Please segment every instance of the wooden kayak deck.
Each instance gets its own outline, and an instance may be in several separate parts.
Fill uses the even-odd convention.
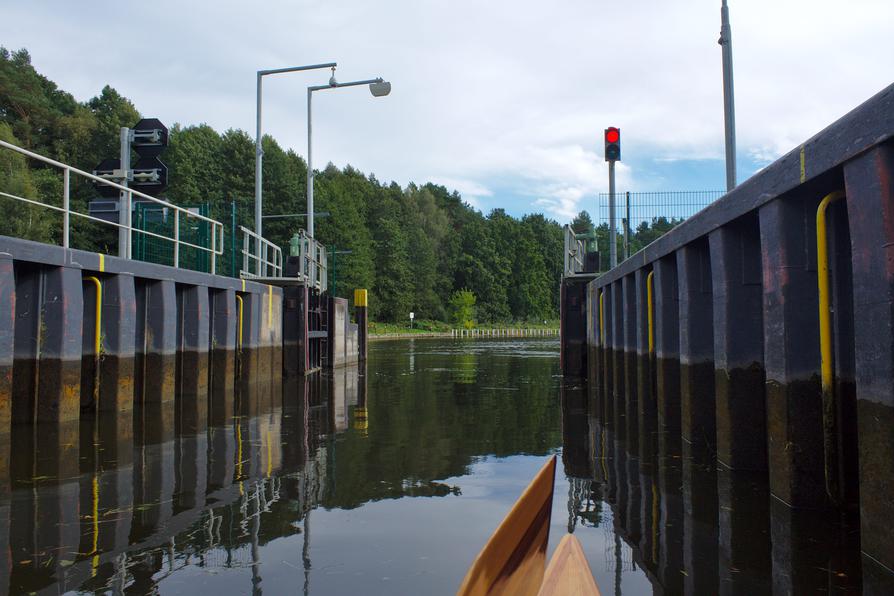
[[[601,596],[579,542],[572,534],[567,534],[562,539],[551,559],[545,573],[538,595],[543,596]]]
[[[510,595],[515,596],[556,596],[560,595],[599,596],[599,592],[578,540],[569,534],[563,538],[545,571],[557,456],[552,456],[530,483],[473,562],[458,591],[458,596]]]

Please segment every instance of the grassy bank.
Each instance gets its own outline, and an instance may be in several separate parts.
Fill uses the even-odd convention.
[[[452,324],[440,321],[426,320],[414,321],[412,330],[408,324],[369,322],[369,333],[371,337],[380,336],[413,334],[414,335],[428,335],[441,333],[448,334],[457,327]],[[545,322],[517,322],[485,324],[476,325],[475,329],[559,329],[559,320]]]

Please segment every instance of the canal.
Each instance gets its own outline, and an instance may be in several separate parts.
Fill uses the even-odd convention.
[[[208,428],[193,428],[181,414],[175,423],[140,412],[132,425],[108,418],[81,424],[78,456],[65,459],[65,433],[49,442],[63,447],[48,458],[38,447],[47,437],[16,435],[7,461],[9,482],[0,496],[0,537],[4,537],[0,578],[10,593],[33,592],[187,593],[448,594],[455,592],[473,558],[549,454],[560,454],[551,524],[550,548],[570,529],[578,536],[603,594],[754,593],[860,592],[859,535],[849,521],[793,512],[770,497],[764,479],[726,472],[681,454],[679,446],[627,432],[598,394],[560,376],[557,339],[499,340],[404,340],[372,343],[366,371],[350,368],[273,387],[243,387],[235,403],[246,404],[236,418],[211,415]]]

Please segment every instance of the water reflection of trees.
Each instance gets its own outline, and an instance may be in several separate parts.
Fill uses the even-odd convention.
[[[353,508],[370,501],[406,497],[438,497],[459,493],[448,479],[464,474],[481,455],[543,454],[559,446],[556,357],[511,358],[505,353],[437,353],[418,343],[410,360],[399,346],[373,351],[375,375],[367,375],[355,368],[285,382],[281,388],[240,386],[241,415],[189,430],[164,424],[170,417],[135,411],[140,433],[119,416],[94,422],[100,433],[83,426],[81,453],[58,450],[64,439],[41,439],[55,445],[57,451],[43,452],[30,436],[27,445],[12,447],[16,453],[33,453],[34,465],[16,465],[10,491],[0,496],[0,523],[8,523],[8,546],[0,551],[0,584],[10,592],[79,590],[144,593],[156,591],[159,583],[187,565],[208,569],[251,568],[251,584],[238,589],[260,592],[263,586],[262,548],[272,540],[293,535],[302,541],[305,581],[312,556],[312,510],[317,507]]]
[[[366,436],[356,432],[345,433],[336,440],[338,463],[334,470],[334,490],[326,495],[322,504],[327,507],[352,508],[368,501],[424,494],[446,494],[442,480],[466,474],[476,458],[487,455],[506,456],[522,453],[543,455],[560,445],[557,364],[555,357],[517,358],[503,352],[489,350],[486,342],[457,342],[447,351],[442,344],[419,342],[412,359],[416,374],[410,374],[410,362],[404,345],[374,351],[370,365],[377,373],[367,379],[369,394],[376,398],[368,404],[368,431]],[[474,376],[474,385],[467,382]]]

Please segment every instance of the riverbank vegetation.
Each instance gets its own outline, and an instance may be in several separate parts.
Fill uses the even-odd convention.
[[[330,283],[337,295],[350,298],[355,288],[368,288],[371,321],[404,322],[412,311],[418,320],[451,321],[453,326],[493,326],[498,323],[538,322],[557,319],[563,262],[563,233],[560,224],[538,213],[515,218],[500,208],[484,214],[466,203],[458,192],[434,183],[411,183],[403,187],[347,166],[340,168],[330,164],[316,175],[315,200],[317,210],[330,213],[316,221],[316,238],[338,253],[329,257]],[[118,156],[120,127],[134,125],[142,115],[132,102],[107,84],[95,97],[80,102],[33,68],[28,51],[0,49],[0,139],[91,172],[102,159]],[[231,228],[233,223],[254,229],[255,142],[249,133],[235,128],[220,132],[203,123],[170,123],[170,145],[160,158],[169,168],[169,186],[161,197],[186,207],[206,206],[208,214]],[[269,215],[297,213],[305,211],[306,165],[304,158],[267,135],[263,140],[264,211]],[[63,185],[59,173],[6,151],[0,159],[0,190],[60,206]],[[7,215],[0,221],[0,233],[46,242],[61,242],[61,215],[0,197],[0,206]],[[72,221],[72,246],[87,250],[117,253],[117,233],[110,227],[74,217]],[[283,248],[304,221],[295,218],[265,220],[264,234]],[[71,206],[83,214],[97,193],[88,183],[72,187]],[[637,247],[651,239],[648,225],[633,238]],[[597,231],[607,248],[608,227],[603,224]],[[575,222],[588,225],[590,217],[583,211]],[[154,116],[151,106],[143,106],[145,116]],[[236,246],[231,235],[226,238],[227,247]]]
[[[457,192],[433,183],[412,183],[402,187],[346,165],[343,169],[330,164],[315,177],[316,208],[331,214],[317,221],[316,237],[329,248],[352,252],[329,259],[337,279],[336,293],[349,298],[357,287],[370,289],[370,319],[387,322],[406,321],[411,310],[420,319],[450,321],[449,300],[456,290],[466,289],[474,295],[478,323],[552,319],[557,316],[563,240],[560,224],[537,213],[516,218],[497,208],[486,215],[468,205]],[[104,158],[117,156],[121,126],[133,126],[142,115],[135,105],[108,85],[94,98],[80,102],[34,69],[27,50],[0,50],[0,135],[8,141],[90,172]],[[220,132],[202,123],[170,123],[170,145],[161,158],[170,170],[166,200],[185,206],[208,205],[212,217],[229,223],[234,201],[238,223],[253,229],[255,145],[249,132],[233,129]],[[264,136],[264,213],[277,215],[305,211],[306,163],[303,157]],[[6,175],[31,198],[61,198],[61,183],[35,164],[13,160]],[[5,232],[24,236],[43,241],[56,241],[58,233],[29,212]],[[265,221],[265,236],[284,247],[302,220],[273,219]],[[115,252],[115,234],[72,234],[78,248]],[[73,191],[72,205],[82,213],[95,194],[88,185]],[[24,205],[1,199],[3,209],[26,211]],[[154,116],[151,106],[141,106],[145,116]]]
[[[426,320],[415,320],[411,328],[409,321],[403,322],[369,322],[368,327],[370,336],[381,336],[402,334],[416,334],[421,335],[442,333],[449,334],[454,330],[462,328],[454,324],[442,321]],[[473,327],[477,329],[544,329],[555,330],[559,329],[559,319],[532,322],[515,322],[487,324],[481,324]]]

